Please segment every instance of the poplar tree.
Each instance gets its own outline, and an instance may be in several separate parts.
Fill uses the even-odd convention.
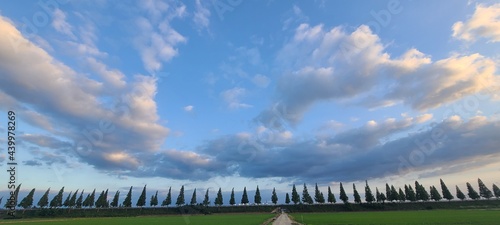
[[[210,204],[209,195],[209,190],[207,187],[206,193],[204,197],[203,204],[204,206],[208,206]]]
[[[244,205],[249,203],[248,197],[246,189],[246,187],[244,187],[244,188],[241,200],[241,204],[245,204]]]
[[[22,199],[18,206],[25,208],[23,209],[30,208],[31,208],[33,204],[33,198],[35,190],[35,188],[33,188],[26,197]]]
[[[309,195],[305,182],[304,185],[302,196],[302,202],[309,204],[313,204],[314,203],[312,197]]]
[[[70,192],[67,197],[63,203],[64,208],[65,207],[69,207],[70,203],[71,195],[72,197],[72,192]]]
[[[182,185],[177,199],[176,204],[178,206],[184,205],[185,204],[184,191],[184,185]]]
[[[193,192],[192,197],[190,203],[192,205],[196,205],[197,202],[196,197],[196,187]]]
[[[261,204],[261,197],[259,187],[257,186],[254,198],[254,203],[257,204]]]
[[[292,201],[295,205],[296,204],[300,203],[300,197],[297,192],[295,185],[296,184],[293,184],[292,191]]]
[[[290,203],[290,198],[288,193],[286,193],[285,199],[285,203],[288,204]]]
[[[89,197],[89,201],[88,206],[91,208],[94,206],[95,196],[95,188]]]
[[[398,200],[402,202],[406,201],[406,197],[405,194],[401,188],[399,188],[399,192],[398,196],[399,196]]]
[[[50,191],[50,187],[39,200],[37,204],[39,207],[43,208],[47,206],[48,204],[48,196]]]
[[[115,194],[111,203],[111,207],[118,207],[119,197],[120,191],[118,190]]]
[[[64,189],[64,188],[63,186],[56,196],[51,200],[50,205],[51,209],[53,207],[58,207],[62,206],[62,201]]]
[[[123,207],[131,207],[132,205],[131,199],[132,193],[132,186],[131,186],[128,193],[127,193],[126,197],[123,202]]]
[[[95,202],[96,208],[100,208],[104,207],[106,203],[106,199],[104,197],[105,192],[103,190],[97,199],[96,204]]]
[[[142,191],[140,196],[137,201],[136,206],[141,207],[141,209],[144,205],[145,207],[146,201],[146,185],[145,185]]]
[[[443,196],[443,198],[448,200],[449,201],[450,201],[455,198],[454,197],[449,190],[442,179],[440,179],[440,183]]]
[[[399,195],[397,191],[393,185],[391,185],[391,192],[390,190],[391,195],[391,199],[394,201],[398,201],[399,199]]]
[[[69,205],[68,206],[72,208],[76,206],[77,194],[79,190],[77,189],[73,194],[69,202]]]
[[[386,183],[386,194],[387,200],[392,202],[394,199],[392,199],[391,190],[390,185],[389,187],[388,183]]]
[[[365,180],[365,201],[369,203],[371,203],[375,201],[375,198],[368,184],[367,180]]]
[[[469,199],[470,198],[474,200],[476,200],[480,199],[480,195],[475,191],[469,182],[467,182],[466,184],[467,186]]]
[[[155,195],[153,195],[150,202],[150,206],[156,207],[158,204],[158,190],[157,192],[156,190]]]
[[[353,190],[354,194],[353,192],[354,198],[354,202],[360,204],[361,202],[361,198],[357,190],[356,191],[356,187],[354,183],[353,184]]]
[[[315,198],[314,200],[318,203],[325,203],[325,200],[322,192],[320,191],[319,190],[317,183],[315,185]]]
[[[274,205],[275,204],[276,206],[278,199],[278,197],[276,193],[275,188],[273,188],[272,196],[271,199]]]
[[[462,201],[466,199],[466,197],[464,193],[460,190],[458,186],[456,186],[456,195],[458,199],[462,200]]]
[[[430,188],[430,192],[431,198],[432,199],[435,201],[440,201],[442,198],[439,192],[435,186],[431,186]]]
[[[417,201],[416,196],[416,194],[411,185],[405,185],[405,195],[406,199],[412,202],[413,202]]]
[[[495,184],[494,183],[492,187],[494,195],[496,198],[500,198],[500,191],[499,187]]]
[[[172,202],[171,191],[171,187],[169,187],[169,190],[166,197],[162,202],[161,206],[166,206],[168,207]]]
[[[80,208],[82,207],[82,203],[84,191],[83,189],[82,192],[81,192],[79,197],[78,198],[75,203],[76,208]]]
[[[345,203],[343,204],[347,204],[348,202],[348,196],[347,196],[345,191],[341,182],[340,183],[340,196],[339,198]]]
[[[482,181],[482,180],[478,178],[478,182],[480,194],[480,196],[484,198],[489,199],[493,197],[493,194],[486,186]]]
[[[232,188],[230,199],[229,204],[233,206],[234,205],[236,204],[235,199],[234,188]]]
[[[330,186],[328,186],[328,202],[331,203],[336,203],[336,199],[335,196],[331,190]]]
[[[385,203],[386,198],[387,199],[385,195],[384,194],[384,193],[379,192],[378,188],[376,188],[376,196],[377,202],[380,202]]]
[[[221,190],[221,188],[219,188],[216,199],[215,200],[214,204],[219,206],[223,205],[223,198]]]

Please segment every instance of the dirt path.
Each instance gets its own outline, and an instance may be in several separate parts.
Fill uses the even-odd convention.
[[[286,213],[282,213],[273,223],[273,225],[292,225],[292,221],[291,221]]]

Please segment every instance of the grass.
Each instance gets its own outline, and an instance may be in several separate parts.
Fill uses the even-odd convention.
[[[213,215],[169,216],[156,216],[134,217],[118,217],[96,218],[84,218],[62,219],[40,219],[6,220],[0,221],[0,224],[7,224],[11,225],[15,224],[26,225],[64,225],[68,224],[75,225],[100,225],[104,224],[109,225],[128,225],[143,224],[154,225],[158,224],[180,225],[236,225],[234,224],[243,225],[257,225],[261,224],[268,219],[273,217],[275,214],[223,214]]]
[[[329,213],[295,213],[291,215],[295,221],[308,225],[323,225],[346,224],[375,225],[373,224],[396,225],[405,225],[427,224],[425,225],[436,224],[442,225],[451,224],[495,225],[498,225],[500,220],[500,210],[432,210],[428,211],[396,211],[374,212],[351,212]]]

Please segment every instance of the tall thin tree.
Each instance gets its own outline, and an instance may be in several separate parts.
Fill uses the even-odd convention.
[[[192,205],[196,205],[197,201],[196,192],[196,188],[195,188],[192,195],[190,203]]]
[[[244,204],[245,205],[249,203],[248,197],[247,193],[246,188],[245,186],[244,188],[241,200],[241,204]]]
[[[334,194],[331,190],[330,186],[328,186],[328,196],[327,200],[328,198],[328,203],[336,203],[336,199]]]
[[[304,184],[302,196],[302,202],[309,204],[313,204],[313,201],[311,196],[309,195],[307,187],[305,183]]]
[[[258,205],[261,204],[261,200],[262,200],[259,188],[257,185],[256,190],[254,197],[254,203]]]
[[[295,205],[296,204],[300,203],[300,196],[299,196],[295,186],[295,184],[293,184],[291,198],[292,196],[292,201]]]
[[[345,191],[341,182],[340,183],[340,196],[339,198],[345,203],[343,204],[347,204],[348,202],[348,196],[347,196]]]
[[[185,204],[184,191],[184,185],[182,185],[177,199],[176,204],[178,206],[184,205]]]
[[[367,180],[365,180],[365,201],[369,203],[371,203],[375,201],[375,198],[368,184]]]
[[[466,199],[466,197],[464,193],[460,190],[458,186],[456,186],[456,195],[458,199],[462,200],[462,201]]]
[[[466,185],[467,185],[468,193],[469,198],[470,198],[474,200],[480,199],[480,195],[477,193],[469,182],[467,182]]]
[[[234,190],[234,188],[232,188],[230,199],[229,204],[233,206],[234,205],[236,204]]]
[[[115,194],[111,203],[111,207],[118,207],[118,206],[120,191],[118,190]]]
[[[489,199],[493,197],[493,194],[482,181],[482,180],[478,178],[478,182],[480,194],[480,196],[484,198]]]
[[[132,195],[132,186],[131,186],[128,193],[127,194],[122,204],[123,204],[123,207],[131,207],[132,205],[131,197]]]
[[[138,200],[137,201],[136,206],[141,207],[141,208],[146,205],[146,185],[145,185]]]
[[[273,188],[272,195],[271,199],[272,203],[276,205],[278,200],[278,196],[277,196],[275,188]]]
[[[202,204],[205,206],[208,206],[210,204],[209,195],[209,190],[207,187],[203,202]]]
[[[169,190],[166,197],[162,202],[161,206],[166,206],[168,207],[172,202],[171,191],[171,187],[169,187]]]
[[[443,198],[449,201],[453,200],[454,198],[454,197],[451,193],[442,179],[440,179],[440,183],[442,192]]]
[[[47,206],[48,204],[48,195],[50,191],[50,187],[39,200],[37,204],[39,207],[43,208]]]
[[[361,199],[360,195],[356,189],[356,187],[354,183],[353,184],[353,188],[354,202],[359,204],[361,203]]]

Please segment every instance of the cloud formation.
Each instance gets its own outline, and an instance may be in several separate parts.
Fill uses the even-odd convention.
[[[230,109],[234,109],[247,108],[252,107],[251,105],[244,103],[241,102],[240,98],[244,96],[246,92],[246,89],[238,87],[235,87],[222,92],[221,96],[226,103],[228,108]]]
[[[411,172],[422,171],[432,168],[441,168],[437,173],[443,174],[460,171],[446,169],[465,162],[491,156],[499,156],[496,145],[500,144],[499,139],[493,137],[499,130],[500,122],[482,117],[475,117],[466,121],[456,115],[444,121],[432,124],[419,131],[408,132],[422,121],[421,117],[397,119],[388,119],[382,122],[370,121],[362,127],[346,130],[330,137],[304,140],[297,140],[280,147],[270,145],[268,141],[260,139],[251,135],[236,135],[223,137],[209,142],[200,149],[203,153],[214,156],[219,163],[224,163],[240,176],[252,178],[281,177],[293,180],[299,180],[310,182],[352,181],[381,178],[391,175],[403,176]]]
[[[140,53],[145,68],[150,74],[154,74],[162,68],[162,64],[169,61],[178,54],[177,45],[185,42],[188,40],[173,28],[170,23],[173,19],[182,17],[186,14],[185,9],[185,5],[181,3],[175,4],[169,4],[159,1],[148,0],[139,4],[147,13],[147,17],[140,17],[136,19],[136,25],[139,30],[139,34],[135,42],[136,47]]]
[[[460,21],[453,24],[452,29],[453,33],[453,37],[462,40],[469,42],[473,42],[480,38],[484,38],[491,42],[500,42],[500,2],[492,5],[488,6],[480,4],[477,5],[474,14],[468,20],[464,22]]]
[[[211,14],[209,9],[205,6],[203,4],[201,0],[196,0],[195,5],[195,11],[193,16],[193,20],[199,30],[207,29],[209,26],[210,22],[210,18]]]
[[[277,97],[271,107],[257,116],[256,121],[268,126],[276,126],[270,123],[280,120],[284,120],[294,125],[300,122],[303,116],[312,105],[321,101],[334,100],[338,103],[359,105],[369,108],[386,107],[398,104],[408,105],[413,109],[419,111],[426,111],[457,100],[469,95],[480,94],[492,94],[500,85],[500,79],[496,76],[497,66],[494,60],[481,55],[477,53],[468,55],[455,55],[433,62],[431,58],[416,49],[410,49],[398,57],[393,57],[387,53],[379,37],[373,33],[368,26],[362,25],[349,34],[344,27],[335,27],[329,30],[325,29],[323,25],[310,26],[309,24],[302,24],[296,28],[294,37],[280,50],[276,62],[283,67],[283,72],[277,84]]]
[[[4,110],[15,109],[22,118],[33,126],[44,129],[49,134],[45,135],[24,135],[24,141],[36,146],[50,149],[67,148],[71,145],[71,151],[66,151],[65,155],[75,157],[98,168],[115,169],[119,170],[125,168],[130,169],[139,167],[143,162],[135,158],[137,154],[157,151],[169,133],[169,129],[159,124],[154,98],[156,93],[156,78],[138,75],[130,82],[126,82],[119,71],[109,70],[101,65],[96,61],[90,61],[107,79],[103,82],[92,79],[85,74],[81,74],[53,58],[46,52],[26,39],[9,21],[0,17],[0,31],[4,34],[0,38],[0,74],[0,99],[2,103],[0,107]],[[51,163],[63,156],[49,155],[54,153],[37,150],[40,159]],[[121,92],[111,93],[105,90],[110,89],[123,88]],[[71,140],[71,144],[61,140]],[[62,159],[55,162],[64,163]],[[136,164],[129,163],[137,160]],[[109,98],[113,103],[109,105]],[[121,155],[127,157],[115,157]]]

